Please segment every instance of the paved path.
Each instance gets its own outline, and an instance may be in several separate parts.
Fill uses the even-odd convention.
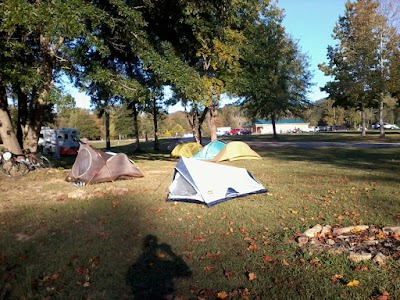
[[[251,146],[266,147],[288,147],[311,148],[322,148],[335,147],[358,148],[400,148],[400,143],[371,143],[349,142],[307,142],[295,141],[291,142],[277,141],[247,141],[246,143]]]

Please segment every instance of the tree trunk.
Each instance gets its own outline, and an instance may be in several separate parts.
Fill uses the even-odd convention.
[[[18,101],[17,118],[17,126],[16,131],[17,138],[21,148],[25,147],[24,146],[24,140],[26,135],[28,115],[28,106],[27,108],[28,103],[27,94],[22,91],[20,86],[16,87]]]
[[[109,150],[111,149],[110,132],[110,114],[108,110],[106,108],[104,114],[105,122],[105,126],[106,144],[106,149]]]
[[[209,109],[210,115],[210,123],[211,137],[211,141],[215,141],[218,139],[217,134],[217,130],[218,112],[218,106],[213,106]]]
[[[158,123],[157,119],[158,115],[157,101],[158,100],[154,99],[153,112],[153,116],[154,134],[154,149],[155,151],[159,151],[158,131]]]
[[[133,115],[134,123],[134,128],[135,146],[135,151],[140,151],[139,133],[138,117],[138,113],[135,102],[132,106]]]
[[[379,103],[379,114],[380,134],[380,138],[385,138],[385,129],[383,125],[383,116],[384,104],[383,95]]]
[[[209,109],[207,106],[202,113],[200,117],[198,117],[197,130],[197,137],[196,139],[197,143],[201,145],[202,143],[202,125],[207,115]],[[200,114],[196,115],[199,116],[199,115]]]
[[[271,121],[273,129],[273,139],[275,140],[279,139],[278,138],[276,130],[276,119],[275,114],[272,114],[271,117]]]
[[[46,107],[48,104],[48,95],[50,91],[54,84],[53,75],[55,55],[54,54],[55,49],[53,49],[48,39],[44,36],[40,34],[40,49],[43,61],[42,65],[38,71],[42,77],[42,84],[38,92],[37,99],[36,101],[32,101],[34,109],[34,113],[30,113],[31,119],[29,120],[28,129],[26,134],[27,146],[31,151],[36,152],[41,128],[43,124],[46,111]]]
[[[362,127],[361,134],[362,136],[366,136],[366,124],[365,109],[363,105],[362,107],[361,115],[362,123]]]
[[[17,154],[21,154],[22,152],[21,148],[18,142],[17,137],[12,126],[11,117],[9,112],[7,99],[6,88],[0,84],[0,136],[2,141],[5,148],[10,151]]]
[[[202,125],[207,115],[209,109],[207,106],[204,110],[200,115],[198,108],[199,107],[195,104],[191,114],[186,112],[186,116],[193,133],[195,140],[198,144],[202,144]],[[192,120],[189,118],[192,117]]]

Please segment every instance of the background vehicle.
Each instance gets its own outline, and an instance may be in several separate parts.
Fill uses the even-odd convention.
[[[54,129],[47,127],[42,127],[38,144],[39,147],[43,153],[53,153],[62,156],[72,155],[76,155],[79,148],[79,138],[78,140],[79,132],[77,129],[71,128],[66,128]]]
[[[390,130],[400,129],[400,127],[395,124],[384,123],[383,125],[384,129],[392,129]],[[378,129],[380,128],[380,124],[378,123],[374,124],[373,127],[374,129]]]
[[[243,135],[247,135],[252,134],[251,130],[247,129],[242,129],[241,131],[240,129],[240,134]]]
[[[226,132],[227,135],[240,135],[240,133],[241,129],[235,128],[237,129],[233,129],[231,130]]]
[[[231,127],[218,127],[216,132],[217,136],[220,136],[227,135],[227,132],[231,130]]]

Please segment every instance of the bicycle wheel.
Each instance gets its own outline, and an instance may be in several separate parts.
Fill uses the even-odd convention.
[[[6,161],[8,162],[4,162],[1,166],[1,171],[5,176],[14,177],[18,176],[23,175],[28,172],[28,169],[25,163],[21,162],[16,162]]]
[[[50,161],[44,156],[40,156],[40,160],[39,161],[41,168],[51,168],[52,166]]]

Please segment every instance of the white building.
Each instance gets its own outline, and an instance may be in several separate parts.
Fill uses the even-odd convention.
[[[309,132],[314,130],[309,126],[309,122],[299,119],[281,119],[275,121],[276,128],[276,132],[278,133],[305,132]],[[272,120],[258,120],[250,126],[253,133],[264,134],[272,134],[273,132]]]

